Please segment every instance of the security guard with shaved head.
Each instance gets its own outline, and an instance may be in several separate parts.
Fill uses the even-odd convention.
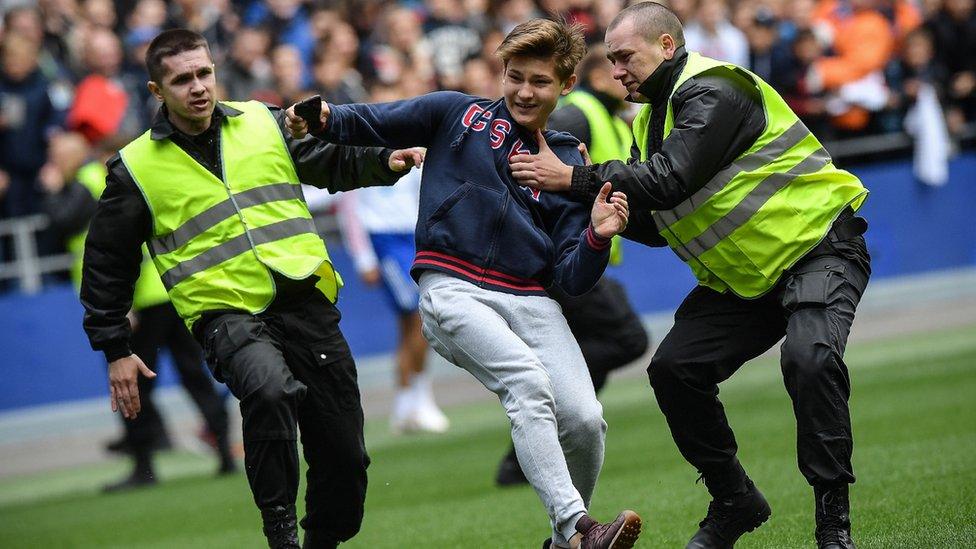
[[[629,100],[644,104],[634,123],[635,146],[631,159],[570,168],[548,154],[518,155],[511,159],[512,172],[519,181],[537,189],[569,192],[582,200],[590,200],[604,180],[627,194],[633,213],[625,237],[653,246],[670,246],[695,274],[698,284],[676,311],[674,327],[659,346],[648,369],[651,384],[680,452],[700,473],[713,499],[688,548],[731,547],[741,535],[760,526],[771,514],[770,507],[737,460],[737,444],[718,396],[718,384],[783,338],[780,364],[796,417],[798,466],[815,493],[816,540],[821,548],[852,548],[848,487],[855,479],[851,463],[850,380],[843,356],[855,310],[870,276],[870,259],[862,236],[868,225],[857,213],[868,193],[855,176],[836,167],[823,147],[767,82],[743,68],[685,51],[682,25],[671,10],[648,1],[625,8],[609,25],[605,39],[614,77],[628,90]]]
[[[311,138],[295,139],[283,131],[286,116],[283,110],[257,102],[217,102],[215,69],[206,40],[195,32],[176,28],[157,35],[147,50],[148,87],[162,105],[149,130],[123,148],[108,164],[107,184],[91,224],[85,247],[81,297],[86,310],[84,325],[94,349],[103,351],[108,359],[112,408],[133,419],[140,411],[137,376],[155,376],[130,349],[129,312],[145,241],[174,308],[203,347],[212,373],[240,400],[247,477],[271,548],[298,548],[295,503],[299,484],[298,427],[307,464],[305,547],[333,547],[357,534],[363,517],[368,459],[363,440],[363,417],[354,361],[338,325],[339,313],[334,304],[342,282],[312,221],[301,191],[301,181],[335,192],[363,186],[391,184],[422,158],[422,149],[393,150],[338,147]]]

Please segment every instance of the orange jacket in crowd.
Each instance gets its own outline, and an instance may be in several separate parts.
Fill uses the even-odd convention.
[[[834,55],[824,57],[816,61],[813,67],[824,90],[835,90],[845,84],[857,81],[876,71],[882,70],[895,51],[895,33],[891,23],[878,11],[868,8],[852,8],[848,0],[821,0],[814,11],[814,20],[828,25],[833,35],[832,47]],[[868,124],[870,115],[864,108],[854,107],[833,119],[834,125],[847,130],[860,130]]]

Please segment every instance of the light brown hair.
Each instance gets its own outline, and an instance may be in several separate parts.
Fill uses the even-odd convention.
[[[586,49],[582,25],[543,19],[533,19],[518,25],[509,33],[494,52],[506,65],[513,57],[528,57],[542,59],[552,59],[555,65],[555,71],[560,80],[564,81],[570,77],[585,53]]]

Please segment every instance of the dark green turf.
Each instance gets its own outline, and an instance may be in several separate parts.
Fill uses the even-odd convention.
[[[852,492],[856,538],[859,547],[966,547],[976,543],[976,329],[968,328],[856,345],[848,353],[854,388],[855,465],[859,480]],[[531,488],[497,489],[491,483],[495,467],[507,444],[506,420],[497,402],[483,402],[448,411],[454,424],[449,435],[399,439],[386,434],[385,421],[368,424],[367,438],[373,460],[366,517],[361,534],[345,547],[498,548],[536,548],[548,534],[547,520]],[[93,488],[122,472],[122,463],[0,481],[0,547],[261,547],[259,521],[243,477],[210,478],[211,461],[188,454],[172,454],[160,460],[165,482],[156,489],[117,496],[98,496]],[[609,519],[626,506],[645,516],[645,533],[638,547],[682,547],[707,507],[707,495],[696,474],[678,455],[643,376],[632,375],[612,381],[602,397],[609,426],[606,463],[591,509],[596,518]],[[773,507],[771,522],[741,541],[739,547],[812,547],[812,494],[796,469],[792,410],[774,359],[760,359],[748,365],[722,388],[722,396],[739,442],[741,460]]]

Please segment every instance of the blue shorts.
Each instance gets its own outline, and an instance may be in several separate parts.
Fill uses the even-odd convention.
[[[418,287],[409,274],[410,269],[415,256],[415,241],[413,233],[374,233],[369,236],[376,255],[385,293],[393,308],[400,314],[411,314],[418,311],[419,298]]]

